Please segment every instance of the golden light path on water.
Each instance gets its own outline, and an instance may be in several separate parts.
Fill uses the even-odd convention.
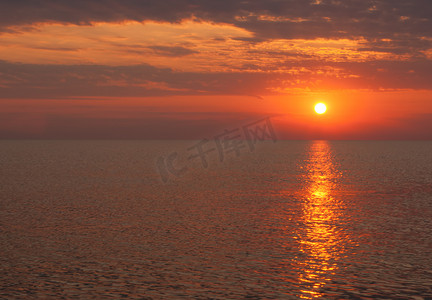
[[[343,204],[339,198],[335,197],[338,191],[338,179],[342,175],[336,168],[329,143],[324,141],[315,141],[310,145],[304,178],[306,185],[302,193],[302,206],[303,216],[301,220],[303,224],[298,237],[300,250],[304,255],[303,259],[298,262],[300,267],[299,282],[302,288],[300,297],[304,299],[310,299],[324,296],[320,291],[327,283],[338,268],[337,261],[342,254],[347,238],[338,225],[340,220],[343,209]]]

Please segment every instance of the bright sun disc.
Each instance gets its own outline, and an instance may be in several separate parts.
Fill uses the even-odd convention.
[[[321,114],[325,113],[327,109],[325,104],[321,103],[317,103],[319,104],[316,104],[315,109],[316,113]]]

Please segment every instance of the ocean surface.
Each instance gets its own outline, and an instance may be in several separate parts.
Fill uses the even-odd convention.
[[[313,299],[432,299],[432,142],[288,141],[246,143],[219,147],[211,142],[189,141],[0,141],[0,299]]]

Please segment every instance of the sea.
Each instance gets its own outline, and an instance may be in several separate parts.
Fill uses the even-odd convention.
[[[432,141],[223,141],[197,140],[167,141],[119,140],[2,140],[0,147],[0,299],[397,299],[432,299]]]

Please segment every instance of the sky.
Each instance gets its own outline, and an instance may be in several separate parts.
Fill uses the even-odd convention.
[[[428,0],[220,0],[97,0],[1,0],[0,5],[0,139],[192,139],[211,138],[223,132],[270,116],[279,139],[396,140],[432,140],[432,2]],[[327,104],[327,113],[318,116],[313,109],[318,101]]]

